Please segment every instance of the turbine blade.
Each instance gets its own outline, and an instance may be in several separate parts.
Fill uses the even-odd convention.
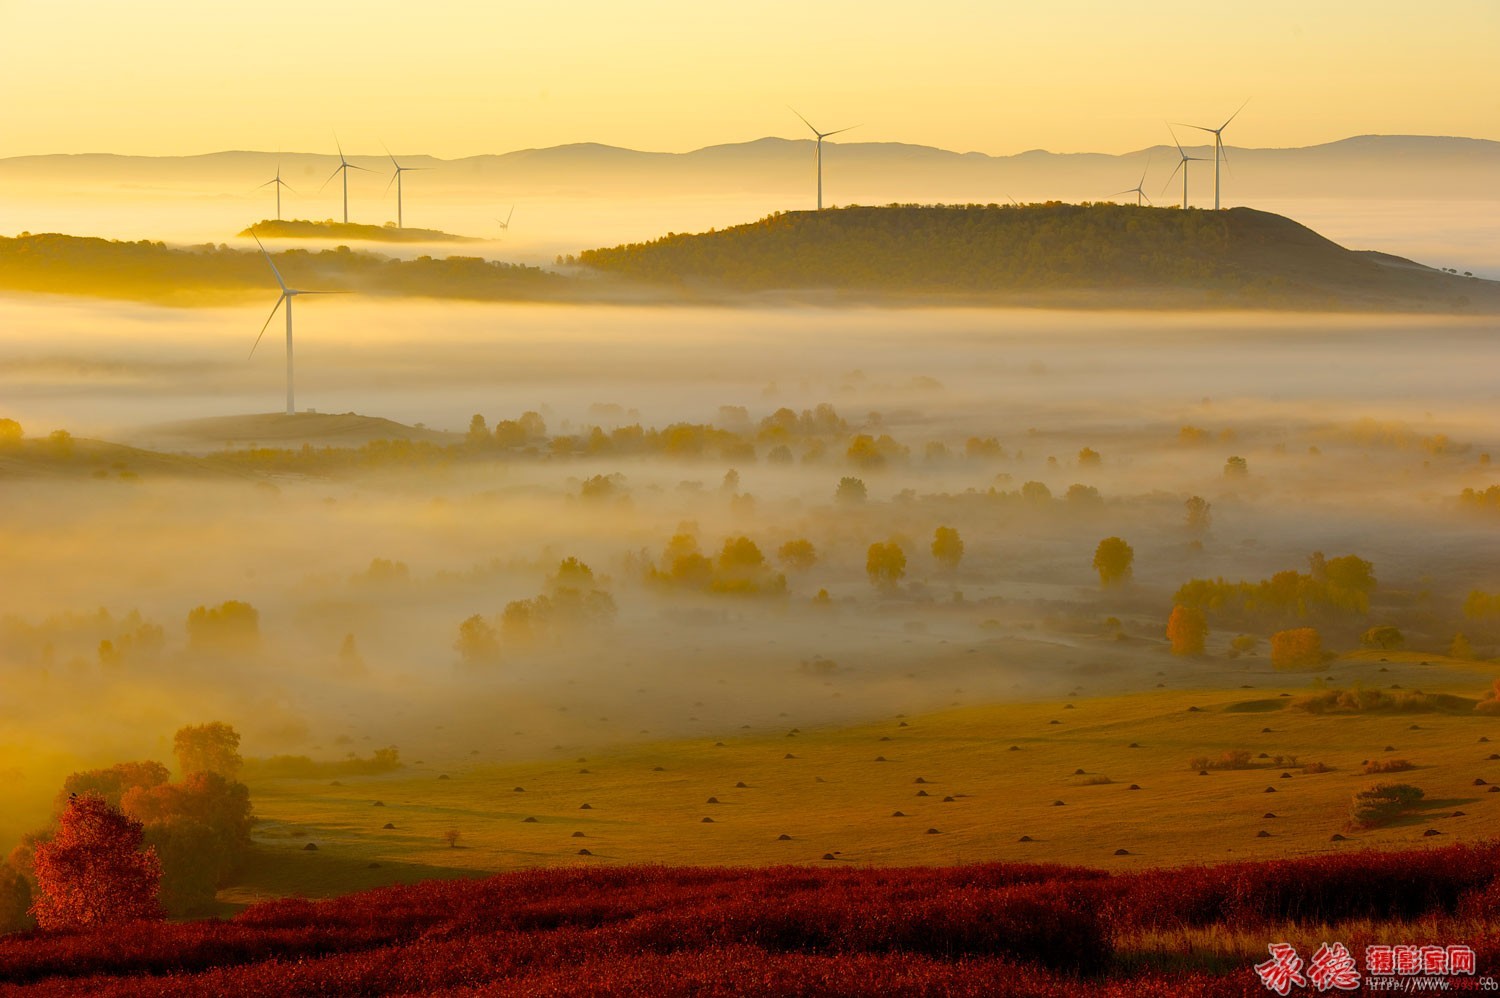
[[[1173,171],[1168,180],[1164,185],[1161,192],[1164,193],[1171,185],[1177,173],[1184,169],[1185,160],[1179,162],[1177,168]]]
[[[1137,191],[1146,201],[1149,206],[1154,204],[1147,194],[1142,190]]]
[[[400,170],[398,169],[397,171],[393,172],[384,193],[388,193],[391,188],[395,183],[398,176],[399,176]]]
[[[1247,99],[1220,127],[1219,131],[1221,131],[1229,125],[1234,119],[1249,103],[1250,99]]]
[[[287,297],[286,292],[279,297],[256,339],[246,360],[252,357],[268,326]]]
[[[830,132],[822,133],[822,137],[826,138],[861,126],[857,124],[857,125],[844,128]]]
[[[373,170],[350,163],[346,163],[343,168],[359,170],[365,172],[375,172]]]
[[[353,293],[352,291],[344,290],[336,290],[332,291],[322,290],[298,290],[293,293],[300,295],[320,295],[343,294]]]
[[[328,183],[338,175],[340,171],[346,169],[347,165],[341,163],[323,183],[319,189],[320,192],[325,189]]]
[[[795,115],[816,135],[819,135],[817,129],[808,122],[806,118],[789,105],[788,106],[789,110],[792,110]]]
[[[252,235],[266,260],[284,294],[286,293],[288,289],[278,270],[275,266],[269,254],[259,240],[257,236],[252,229]]]

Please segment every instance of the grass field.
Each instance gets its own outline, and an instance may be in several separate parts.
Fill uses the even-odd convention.
[[[1473,697],[1487,685],[1494,666],[1390,653],[1360,654],[1335,661],[1320,675],[1261,673],[1252,689],[1157,690],[1129,695],[980,706],[829,729],[726,731],[720,738],[632,744],[576,755],[564,747],[533,759],[499,762],[473,757],[416,761],[392,775],[331,780],[264,780],[250,786],[258,817],[255,857],[239,885],[220,894],[231,905],[274,896],[328,897],[383,884],[542,866],[586,864],[766,865],[788,863],[939,864],[991,861],[1058,862],[1119,869],[1304,855],[1368,848],[1403,848],[1489,837],[1500,824],[1500,763],[1500,716],[1434,713],[1321,716],[1286,707],[1291,698],[1325,675],[1329,687],[1392,686]],[[1352,793],[1381,781],[1414,783],[1427,793],[1420,810],[1378,830],[1352,831],[1347,814]],[[1188,761],[1237,749],[1299,758],[1295,767],[1254,757],[1251,769],[1198,772]],[[1380,758],[1406,758],[1417,768],[1397,775],[1367,776],[1362,763]],[[1327,773],[1302,772],[1313,761],[1332,767]],[[455,849],[443,837],[450,828],[461,834]]]

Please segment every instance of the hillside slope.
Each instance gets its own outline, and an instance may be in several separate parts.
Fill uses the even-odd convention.
[[[1181,304],[1183,292],[1204,295],[1204,303],[1343,308],[1390,308],[1443,311],[1486,310],[1500,306],[1500,285],[1452,275],[1384,256],[1351,252],[1288,218],[1244,207],[1218,212],[1100,204],[1050,204],[1020,206],[918,206],[860,207],[777,214],[752,224],[696,235],[671,234],[655,241],[584,252],[576,262],[602,272],[704,293],[830,289],[853,295],[1055,295],[1068,292],[1157,293],[1163,304]]]

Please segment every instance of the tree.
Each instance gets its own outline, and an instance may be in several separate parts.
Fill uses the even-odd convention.
[[[58,798],[58,810],[65,808],[72,797],[87,795],[99,796],[113,806],[119,806],[125,793],[135,787],[152,787],[167,783],[171,779],[167,767],[154,761],[120,763],[105,769],[76,772],[66,778]]]
[[[864,482],[858,478],[846,476],[840,479],[835,495],[835,501],[845,504],[855,504],[864,502],[867,498],[867,490]]]
[[[450,828],[444,833],[443,838],[448,844],[450,848],[457,848],[459,842],[461,838],[461,834],[459,830],[455,828]]]
[[[237,779],[243,761],[237,750],[240,743],[240,735],[230,726],[221,722],[211,722],[203,725],[182,727],[174,734],[174,750],[182,776],[202,772],[216,773],[231,782]]]
[[[1311,668],[1321,664],[1323,657],[1320,634],[1315,628],[1305,627],[1286,630],[1274,633],[1271,638],[1271,659],[1273,667],[1279,669]]]
[[[1078,454],[1077,459],[1079,466],[1098,466],[1102,460],[1101,454],[1089,447],[1083,447]]]
[[[463,662],[472,665],[479,665],[492,663],[499,659],[500,647],[496,630],[480,615],[476,614],[464,620],[459,626],[458,635],[454,647]]]
[[[813,567],[817,562],[817,555],[814,545],[808,539],[793,539],[782,544],[778,550],[777,555],[778,561],[789,570],[798,571],[805,571]]]
[[[473,414],[466,437],[469,444],[482,446],[490,444],[493,439],[487,427],[485,417],[481,414]]]
[[[893,589],[905,573],[906,559],[904,552],[897,542],[891,541],[886,543],[876,542],[868,548],[866,570],[872,584],[881,589]]]
[[[1113,536],[1103,540],[1098,544],[1093,560],[1093,566],[1099,574],[1102,585],[1107,587],[1124,583],[1131,578],[1133,570],[1133,548],[1119,537]]]
[[[1049,488],[1043,483],[1035,481],[1029,481],[1024,483],[1020,491],[1022,499],[1030,504],[1038,506],[1049,506],[1053,497]]]
[[[950,571],[956,570],[964,554],[964,544],[956,528],[941,526],[936,529],[931,549],[934,558],[941,566]]]
[[[28,929],[33,925],[30,913],[33,897],[30,882],[22,872],[10,863],[0,864],[0,934]]]
[[[250,847],[251,809],[248,788],[211,771],[193,772],[178,783],[128,790],[121,804],[125,816],[143,823],[146,843],[155,850],[162,867],[160,898],[171,915],[183,915],[200,909],[212,901],[217,890],[244,859]]]
[[[1360,641],[1365,647],[1383,650],[1391,650],[1401,647],[1404,643],[1404,635],[1396,626],[1384,625],[1371,628],[1365,631]]]
[[[1456,633],[1452,641],[1448,653],[1450,657],[1462,660],[1471,660],[1475,657],[1471,644],[1462,633]]]
[[[1185,524],[1188,531],[1195,535],[1201,535],[1207,532],[1212,523],[1211,504],[1200,496],[1194,495],[1185,501]]]
[[[18,446],[24,437],[23,428],[16,420],[8,418],[0,418],[0,447],[13,447]]]
[[[197,651],[216,651],[241,652],[254,650],[259,644],[258,611],[248,603],[232,600],[213,608],[198,606],[188,614],[186,625],[189,647]]]
[[[1228,458],[1224,467],[1224,476],[1234,478],[1242,478],[1248,476],[1248,463],[1243,457],[1237,456],[1232,456]]]
[[[33,860],[37,892],[30,911],[41,928],[52,930],[96,927],[164,917],[157,895],[162,871],[154,849],[142,849],[143,825],[121,814],[101,798],[88,795],[73,798],[61,817],[55,838],[36,847]]]
[[[1196,608],[1179,605],[1173,607],[1167,626],[1167,635],[1171,643],[1171,652],[1176,655],[1198,655],[1203,653],[1208,629],[1206,617],[1202,611]]]

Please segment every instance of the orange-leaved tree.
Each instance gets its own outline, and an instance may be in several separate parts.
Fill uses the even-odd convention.
[[[1203,653],[1208,630],[1206,616],[1201,609],[1180,605],[1174,606],[1167,625],[1167,635],[1171,643],[1171,653],[1178,655],[1197,655]]]
[[[34,856],[36,894],[31,911],[39,926],[45,929],[82,928],[164,917],[158,896],[162,868],[153,849],[142,850],[143,824],[127,817],[99,797],[86,795],[72,798],[60,818],[57,833],[51,841],[37,845]]]

